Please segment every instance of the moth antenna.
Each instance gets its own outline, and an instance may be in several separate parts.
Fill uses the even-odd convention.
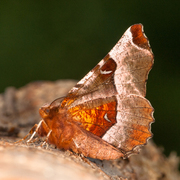
[[[50,105],[48,106],[52,106],[57,104],[57,105],[61,104],[61,103],[66,96],[64,96],[59,98],[58,98],[52,101]]]

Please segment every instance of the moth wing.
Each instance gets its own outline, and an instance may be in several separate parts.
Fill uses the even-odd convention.
[[[69,105],[73,102],[72,106],[93,99],[95,99],[109,97],[119,94],[117,95],[125,96],[130,94],[134,94],[145,97],[146,91],[146,83],[150,69],[152,68],[153,62],[153,54],[150,47],[148,40],[143,31],[143,26],[140,24],[135,24],[127,29],[127,30],[121,38],[109,53],[82,79],[70,90],[67,96],[64,101],[63,105]]]
[[[74,128],[74,133],[76,134],[72,139],[70,147],[73,151],[77,153],[82,154],[87,157],[104,160],[116,159],[122,157],[124,157],[124,154],[119,150],[103,140],[99,137],[88,131],[82,128],[78,125],[74,123],[72,123],[72,125]]]
[[[148,140],[152,137],[151,129],[151,125],[154,121],[153,114],[154,110],[149,101],[143,97],[136,95],[132,95],[132,94],[122,98],[120,96],[116,96],[117,100],[117,106],[116,123],[109,128],[106,132],[102,138],[104,140],[119,149],[126,154],[126,156],[139,152],[139,147],[146,144]]]
[[[146,144],[147,141],[152,135],[150,128],[152,122],[154,121],[153,116],[153,109],[149,101],[144,98],[146,93],[146,83],[150,69],[152,68],[153,62],[153,55],[147,38],[143,32],[143,28],[141,24],[137,24],[130,27],[114,47],[103,60],[100,61],[96,67],[91,70],[88,74],[73,87],[65,98],[62,103],[62,107],[65,106],[70,110],[74,120],[80,123],[78,124],[86,130],[91,132],[100,137],[107,142],[120,149],[127,155],[136,152],[139,146]],[[95,126],[98,127],[101,122],[105,124],[107,120],[112,120],[112,123],[106,126],[104,131],[102,130],[95,131]],[[97,118],[93,116],[97,114],[97,108],[105,108],[104,112]],[[113,103],[113,101],[115,110],[111,110]],[[113,112],[111,117],[110,117],[108,112]],[[114,116],[115,121],[111,118]],[[104,126],[100,126],[101,129]],[[77,118],[79,114],[79,118]]]
[[[103,99],[97,99],[89,101],[71,108],[68,110],[72,117],[71,116],[72,121],[77,122],[79,126],[88,131],[89,131],[95,135],[100,137],[107,142],[117,148],[121,150],[124,154],[124,156],[134,153],[138,152],[138,147],[147,144],[148,139],[152,137],[151,128],[151,123],[154,122],[153,113],[154,110],[151,105],[150,102],[143,97],[136,95],[129,95],[122,98],[122,97],[118,95],[116,96],[110,97]]]
[[[118,122],[116,120],[117,112],[117,108],[116,110],[117,104],[116,97],[115,96],[111,97],[100,99],[91,100],[68,109],[68,113],[69,113],[71,117],[70,117],[73,121],[78,122],[79,126],[92,133],[97,136],[102,137],[110,127],[111,127]]]

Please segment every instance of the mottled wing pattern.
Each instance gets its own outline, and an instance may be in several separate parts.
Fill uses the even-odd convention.
[[[118,148],[122,150],[126,156],[139,151],[138,146],[146,144],[148,139],[152,137],[151,128],[151,123],[154,121],[153,116],[153,112],[154,110],[151,105],[149,101],[143,97],[131,94],[131,95],[126,96],[123,98],[117,96],[118,101],[117,108],[117,113],[116,117],[117,123],[112,126],[105,134],[102,138],[102,139]]]
[[[150,69],[152,68],[153,62],[153,55],[148,40],[143,32],[143,28],[141,24],[137,24],[130,27],[114,47],[104,59],[99,62],[97,66],[90,71],[86,76],[73,87],[62,103],[62,106],[68,107],[69,111],[72,116],[73,120],[79,122],[80,126],[89,131],[99,136],[103,135],[102,139],[122,150],[126,154],[130,154],[137,147],[146,143],[148,139],[152,136],[150,129],[150,124],[154,121],[152,113],[153,113],[153,109],[149,101],[144,98],[146,93],[146,83]]]
[[[69,109],[70,114],[72,115],[72,119],[77,122],[79,122],[79,126],[82,127],[87,130],[100,137],[102,137],[110,127],[116,123],[116,117],[117,111],[116,107],[117,107],[116,97],[115,96],[113,97],[101,99],[98,99],[86,102],[82,104],[80,104]]]
[[[68,106],[72,107],[82,103],[96,99],[110,97],[117,94],[117,92],[114,85],[114,75],[117,65],[115,61],[107,55],[104,59],[99,62],[90,72],[71,89],[67,96],[62,104],[62,106]]]

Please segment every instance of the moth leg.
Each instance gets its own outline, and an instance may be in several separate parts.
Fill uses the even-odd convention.
[[[52,131],[53,130],[50,130],[47,135],[45,140],[44,141],[41,146],[42,148],[45,144],[46,146],[46,150],[48,147],[48,142],[47,144],[48,140],[48,139]]]
[[[38,124],[38,126],[36,123],[36,128],[29,139],[26,141],[27,143],[31,142],[33,138],[38,131],[40,127],[42,124],[43,121],[45,124],[44,120],[41,120]],[[31,132],[31,131],[33,128],[29,131]],[[31,134],[31,133],[30,132],[30,134]]]
[[[31,129],[27,135],[23,138],[15,142],[16,143],[14,144],[19,143],[25,140],[28,136],[33,134],[36,129],[38,125],[36,123]]]
[[[40,136],[47,136],[47,135],[49,131],[49,129],[47,125],[44,120],[42,120],[37,124],[35,124],[31,130],[29,132],[24,138],[19,140],[20,141],[18,141],[14,143],[19,143],[27,139],[30,134],[32,136],[26,141],[27,143],[32,142],[33,137],[37,134],[36,133]]]

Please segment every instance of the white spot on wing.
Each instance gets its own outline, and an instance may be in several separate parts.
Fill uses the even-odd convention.
[[[104,116],[104,118],[106,121],[110,122],[112,121],[108,119],[107,114],[107,112]]]
[[[100,70],[100,73],[103,74],[109,74],[113,71],[105,71],[107,70],[104,71]]]
[[[119,111],[118,110],[116,117],[117,123],[115,124],[106,132],[102,138],[104,140],[109,143],[114,145],[119,148],[121,147],[121,143],[124,142],[126,137],[125,138],[124,129],[124,123],[123,125],[121,114],[123,114]],[[121,108],[122,102],[122,101],[120,97],[121,96],[116,96],[117,100],[117,105],[118,109],[123,109]],[[121,137],[120,139],[121,139],[120,141],[118,136],[117,138],[117,135]]]

